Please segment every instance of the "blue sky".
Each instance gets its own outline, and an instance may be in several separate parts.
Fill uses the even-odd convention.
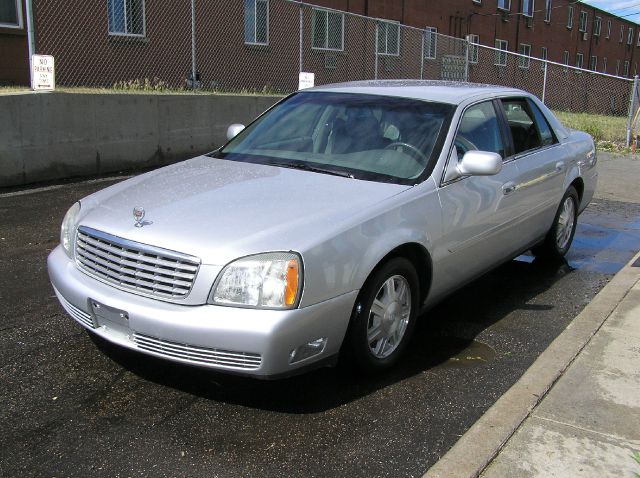
[[[582,0],[582,2],[610,12],[614,14],[635,22],[640,24],[640,0]]]

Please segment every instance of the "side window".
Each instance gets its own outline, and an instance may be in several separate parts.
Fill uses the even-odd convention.
[[[528,103],[534,115],[534,117],[541,139],[542,145],[545,146],[551,145],[556,143],[557,141],[549,124],[546,118],[535,103],[528,99]]]
[[[504,144],[500,130],[500,125],[492,102],[488,101],[473,106],[467,109],[463,114],[454,143],[457,151],[458,158],[462,158],[465,153],[470,150],[476,150],[499,153],[504,159],[505,155]]]
[[[542,143],[532,115],[525,99],[503,99],[502,102],[505,114],[511,134],[513,139],[514,153],[517,154],[540,147]]]

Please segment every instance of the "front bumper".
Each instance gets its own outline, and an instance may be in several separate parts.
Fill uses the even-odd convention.
[[[49,276],[59,300],[69,315],[90,331],[113,343],[154,356],[178,362],[246,375],[265,378],[290,374],[301,368],[337,355],[345,335],[357,292],[351,292],[324,302],[303,308],[283,311],[250,309],[209,305],[181,305],[144,297],[116,289],[81,272],[59,245],[48,257]],[[307,359],[289,364],[291,350],[320,338],[327,338],[326,344],[321,353]]]

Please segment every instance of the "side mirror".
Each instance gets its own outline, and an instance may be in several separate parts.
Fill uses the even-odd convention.
[[[497,153],[473,150],[466,152],[462,159],[458,164],[457,169],[458,173],[464,176],[488,176],[498,174],[502,168],[502,157]]]
[[[242,124],[234,123],[229,126],[227,130],[226,137],[227,135],[227,140],[231,140],[245,128],[246,127]]]

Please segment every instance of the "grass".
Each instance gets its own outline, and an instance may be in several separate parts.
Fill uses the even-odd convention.
[[[266,89],[260,90],[242,89],[230,91],[218,90],[200,90],[194,91],[190,89],[166,89],[124,88],[120,87],[116,88],[101,88],[77,87],[73,88],[57,87],[54,92],[62,93],[85,94],[134,94],[177,95],[227,95],[250,96],[269,96],[280,97],[285,95],[283,93]],[[27,87],[20,87],[16,86],[0,87],[0,96],[4,94],[9,94],[30,93],[31,89]]]
[[[575,129],[585,131],[593,136],[600,150],[623,153],[628,152],[628,148],[625,147],[627,130],[627,117],[623,117],[609,116],[585,113],[576,113],[561,111],[553,111],[556,115],[565,126]]]

